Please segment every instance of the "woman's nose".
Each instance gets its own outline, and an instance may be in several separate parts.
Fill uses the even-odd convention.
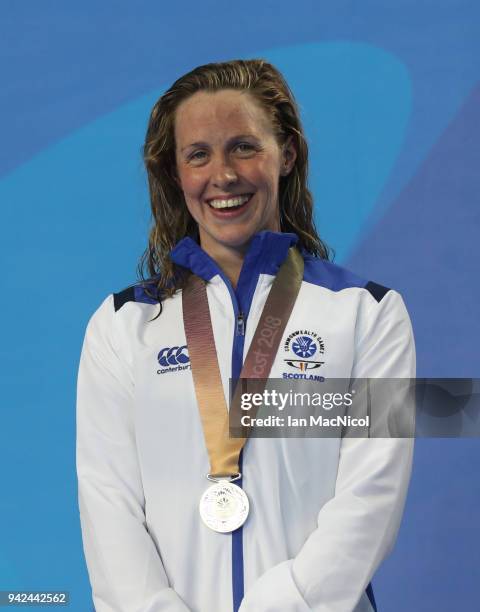
[[[229,158],[223,158],[217,160],[214,165],[212,176],[212,181],[215,186],[221,187],[235,183],[238,179],[238,176],[234,168],[228,159]]]

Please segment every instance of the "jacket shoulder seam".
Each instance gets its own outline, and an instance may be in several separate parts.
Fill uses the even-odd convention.
[[[364,288],[368,291],[377,302],[380,303],[384,297],[392,289],[379,284],[372,281],[368,281]]]
[[[126,288],[119,292],[113,294],[113,300],[114,308],[115,312],[118,312],[124,304],[131,301],[135,302],[135,296],[134,287],[132,286]]]

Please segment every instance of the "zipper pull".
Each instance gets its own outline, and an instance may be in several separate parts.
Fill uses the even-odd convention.
[[[237,336],[244,336],[245,330],[245,323],[244,316],[242,312],[240,312],[237,317],[236,324],[236,332]]]

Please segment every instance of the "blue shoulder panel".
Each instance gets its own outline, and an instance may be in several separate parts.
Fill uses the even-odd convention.
[[[118,292],[113,294],[115,312],[118,311],[126,302],[135,302],[151,304],[159,304],[158,300],[147,294],[146,289],[150,289],[150,293],[156,293],[155,287],[155,283],[150,279],[143,283],[130,286]]]
[[[365,280],[348,270],[336,264],[303,253],[305,263],[304,276],[304,281],[313,284],[324,287],[336,292],[352,287],[365,288],[379,302],[390,289],[374,282]]]
[[[368,281],[358,276],[346,269],[334,263],[308,255],[304,255],[305,266],[304,275],[304,281],[327,288],[333,291],[340,291],[346,288],[355,287],[362,288],[366,287]]]

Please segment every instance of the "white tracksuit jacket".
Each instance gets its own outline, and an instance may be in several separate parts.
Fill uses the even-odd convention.
[[[393,546],[401,518],[411,470],[413,442],[407,439],[275,439],[249,438],[242,454],[242,484],[252,504],[246,524],[232,534],[218,534],[202,524],[197,505],[208,484],[209,463],[195,397],[182,316],[181,293],[163,301],[163,313],[151,323],[159,308],[139,284],[107,297],[92,316],[87,328],[80,361],[77,396],[77,465],[81,524],[85,554],[97,612],[304,612],[370,612],[376,609],[369,580]],[[399,294],[374,283],[367,283],[339,266],[305,255],[304,279],[270,374],[271,379],[314,375],[286,363],[294,357],[288,338],[300,331],[323,347],[321,368],[310,371],[328,378],[415,377],[415,351],[410,320]],[[275,275],[297,236],[263,231],[253,238],[235,291],[215,262],[190,238],[183,239],[172,252],[173,260],[205,279],[217,352],[226,399],[230,377],[237,378]]]

